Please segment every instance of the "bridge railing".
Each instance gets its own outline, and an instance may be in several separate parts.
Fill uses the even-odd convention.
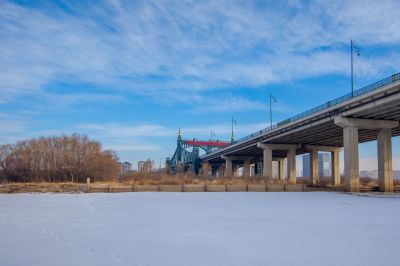
[[[362,95],[369,92],[380,88],[384,86],[394,82],[400,80],[400,73],[398,73],[364,87],[354,91],[353,93],[349,93],[320,105],[299,114],[277,123],[273,125],[255,132],[239,139],[230,145],[238,143],[243,142],[258,136],[289,123],[299,120],[305,117],[320,111],[339,104],[340,103],[350,100],[354,97]],[[218,148],[215,150],[220,150],[227,147]]]

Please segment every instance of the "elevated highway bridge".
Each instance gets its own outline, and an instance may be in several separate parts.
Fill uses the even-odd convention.
[[[346,191],[359,192],[359,164],[358,143],[377,140],[379,187],[381,191],[389,192],[393,190],[392,167],[392,136],[400,136],[399,122],[400,116],[400,73],[398,73],[360,89],[328,102],[288,119],[238,140],[231,144],[214,149],[199,158],[201,163],[211,165],[215,171],[223,172],[224,176],[232,176],[232,168],[234,164],[243,164],[245,175],[250,175],[250,163],[261,165],[261,175],[267,178],[272,178],[272,160],[280,161],[280,178],[284,179],[283,159],[287,159],[287,178],[291,183],[296,183],[296,155],[310,153],[310,181],[314,183],[318,181],[318,151],[331,152],[332,164],[332,184],[340,184],[340,169],[339,152],[344,150],[344,165],[345,185]]]

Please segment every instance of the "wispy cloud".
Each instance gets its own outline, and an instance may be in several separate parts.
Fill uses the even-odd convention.
[[[171,139],[176,137],[179,129],[156,124],[134,125],[127,126],[123,124],[109,123],[103,124],[80,124],[76,126],[77,130],[80,132],[103,139],[126,140],[130,140],[127,142],[139,142],[145,138],[149,141],[160,138],[161,137]],[[219,138],[229,136],[231,132],[231,123],[217,123],[219,124],[188,125],[182,126],[181,131],[184,138],[209,138],[211,129]],[[241,136],[252,133],[256,131],[269,126],[269,123],[238,123],[235,127],[235,135]]]
[[[296,79],[325,74],[348,74],[346,44],[351,37],[366,45],[396,45],[400,39],[398,13],[399,1],[365,1],[361,4],[353,1],[317,2],[307,3],[292,1],[286,6],[274,3],[208,1],[164,2],[152,1],[140,2],[110,1],[93,4],[76,5],[69,3],[64,3],[69,13],[55,6],[28,7],[5,1],[0,4],[1,41],[0,70],[0,88],[3,92],[0,100],[5,101],[16,95],[41,91],[48,82],[65,79],[102,85],[115,92],[127,90],[139,93],[145,89],[148,93],[160,94],[160,90],[187,90],[194,91],[238,87],[251,87],[291,79]],[[367,60],[361,62],[360,70],[366,73],[378,73],[396,66],[395,61],[375,58],[369,58],[374,67],[368,67]],[[323,49],[329,45],[332,49]]]
[[[134,144],[130,143],[129,144],[120,142],[122,143],[106,143],[104,144],[105,148],[114,150],[120,152],[127,152],[125,151],[134,152],[148,152],[159,151],[163,148],[158,145],[153,144],[133,143]]]

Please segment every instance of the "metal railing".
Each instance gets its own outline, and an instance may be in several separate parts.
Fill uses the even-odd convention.
[[[400,73],[398,73],[381,80],[366,86],[353,92],[353,96],[352,98],[352,93],[349,93],[330,101],[313,108],[294,116],[282,121],[278,123],[263,129],[241,138],[236,141],[230,145],[226,147],[219,148],[214,151],[217,151],[226,148],[234,144],[240,143],[251,139],[261,135],[272,130],[280,127],[287,124],[301,119],[310,115],[329,108],[349,100],[353,98],[364,94],[377,89],[394,82],[400,80]]]

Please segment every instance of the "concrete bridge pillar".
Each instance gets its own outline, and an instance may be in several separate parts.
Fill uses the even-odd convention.
[[[238,161],[243,161],[244,163],[244,175],[247,176],[250,174],[250,161],[254,158],[250,156],[228,156],[222,155],[221,158],[225,160],[225,177],[233,177],[233,170],[232,172],[233,166],[233,160]],[[235,167],[235,171],[234,175],[237,176],[237,167]]]
[[[279,170],[279,180],[283,180],[285,179],[284,172],[284,159],[280,159],[278,162]]]
[[[379,181],[381,191],[390,191],[393,187],[393,181],[389,173],[391,170],[391,130],[389,134],[389,129],[400,126],[398,121],[367,119],[348,118],[337,116],[339,117],[335,117],[335,124],[343,128],[344,145],[345,177],[345,187],[347,191],[354,192],[359,192],[360,189],[359,184],[359,165],[358,142],[358,129],[378,129],[378,166],[381,171]]]
[[[287,171],[289,182],[295,184],[296,182],[296,149],[292,148],[287,151]]]
[[[319,178],[319,171],[318,154],[318,150],[314,149],[310,151],[310,183],[314,185],[316,184]]]
[[[263,149],[263,176],[269,179],[272,178],[272,150],[267,148],[265,149]]]
[[[340,164],[339,151],[332,151],[331,154],[331,161],[332,179],[332,184],[335,185],[339,185],[340,183]]]
[[[224,176],[227,177],[232,177],[233,173],[232,172],[232,159],[231,159],[227,157],[223,156],[223,157],[225,160],[225,172]]]
[[[392,143],[391,139],[392,137],[392,133],[390,128],[378,129],[377,139],[378,161],[378,172],[379,190],[383,192],[393,192],[393,187],[392,164]]]
[[[257,160],[255,160],[254,167],[254,174],[255,176],[259,175],[258,170],[258,164]]]
[[[296,150],[298,147],[298,145],[292,144],[267,144],[259,142],[256,147],[263,149],[264,160],[263,171],[263,175],[268,178],[272,178],[272,150],[280,150],[287,151],[287,170],[288,178],[291,183],[296,183]]]
[[[224,165],[220,165],[218,169],[217,168],[216,177],[218,178],[222,178],[225,174],[225,169]]]
[[[303,149],[310,151],[310,175],[311,181],[314,185],[319,176],[318,157],[318,151],[327,152],[331,152],[331,160],[332,180],[332,185],[336,185],[340,183],[340,167],[339,152],[344,149],[341,147],[330,146],[310,145],[305,145],[304,144]],[[312,159],[316,158],[316,160]]]
[[[343,129],[344,145],[344,157],[345,179],[345,187],[347,191],[354,192],[360,192],[359,175],[359,163],[358,140],[358,127],[346,127]]]
[[[244,160],[243,175],[245,177],[249,177],[251,174],[250,169],[251,171],[250,164],[250,160],[248,159],[246,160]]]

